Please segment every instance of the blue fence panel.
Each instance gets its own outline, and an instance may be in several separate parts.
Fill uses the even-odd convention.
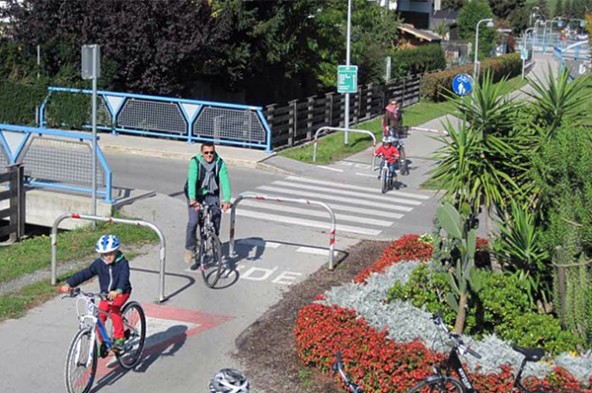
[[[6,164],[22,163],[25,168],[27,184],[37,187],[41,187],[92,194],[92,136],[84,133],[60,130],[5,124],[0,124],[0,158],[4,157]],[[102,195],[106,203],[112,203],[112,173],[99,145],[97,143],[97,157],[98,161],[97,170],[97,194]]]
[[[98,90],[97,95],[99,100],[98,119],[110,119],[110,125],[105,121],[98,121],[97,128],[101,130],[147,136],[154,136],[185,140],[190,143],[198,141],[210,141],[221,144],[264,149],[271,153],[271,130],[263,114],[263,108],[251,106],[196,100],[190,100],[167,97],[114,92]],[[85,90],[60,87],[48,87],[48,94],[40,107],[40,126],[44,126],[46,119],[45,109],[52,92],[62,92],[76,94],[92,94],[92,90]],[[83,127],[90,128],[90,118],[89,123]]]

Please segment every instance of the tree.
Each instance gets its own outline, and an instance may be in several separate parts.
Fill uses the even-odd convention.
[[[467,0],[442,0],[442,3],[441,8],[444,10],[458,10],[462,8],[467,2]]]
[[[488,4],[483,0],[475,0],[470,2],[460,10],[457,21],[459,28],[459,34],[460,38],[474,43],[474,41],[476,26],[480,19],[493,18],[493,14]],[[494,46],[494,31],[482,23],[479,27],[479,51],[481,55],[488,55]]]
[[[574,17],[573,6],[572,0],[565,0],[565,2],[562,16],[566,17],[567,18],[572,18]]]
[[[537,0],[535,4],[533,5],[537,7],[538,7],[536,19],[549,19],[550,15],[549,9],[547,4],[547,0]],[[533,8],[534,11],[534,6]]]
[[[586,0],[572,0],[572,10],[573,18],[582,19],[584,19],[586,11]]]
[[[563,16],[563,0],[557,0],[555,6],[554,12],[554,16]]]
[[[525,5],[525,0],[488,0],[490,6],[492,10],[496,17],[503,19],[507,18],[514,10],[520,9],[524,9]]]
[[[45,70],[51,76],[70,68],[76,70],[79,66],[81,45],[90,42],[100,44],[103,58],[116,64],[111,88],[147,93],[166,94],[187,94],[195,79],[200,66],[213,57],[213,49],[227,33],[220,28],[224,26],[223,18],[213,19],[211,6],[206,1],[180,0],[169,2],[146,0],[107,2],[98,2],[91,0],[82,0],[71,2],[52,0],[28,0],[22,1],[10,0],[10,14],[15,19],[14,30],[14,40],[29,45],[41,44],[45,60]]]

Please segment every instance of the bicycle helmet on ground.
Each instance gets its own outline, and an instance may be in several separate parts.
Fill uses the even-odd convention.
[[[210,382],[209,387],[211,393],[249,393],[249,382],[246,376],[239,370],[229,368],[225,368],[218,371]]]
[[[103,254],[112,252],[118,250],[120,246],[120,241],[116,235],[107,234],[102,236],[97,242],[95,246],[95,252]]]

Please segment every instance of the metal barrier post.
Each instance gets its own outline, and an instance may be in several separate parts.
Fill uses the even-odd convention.
[[[356,129],[349,129],[334,127],[325,126],[321,127],[315,132],[313,146],[313,162],[316,162],[316,155],[317,151],[318,137],[321,132],[328,131],[354,132],[367,134],[371,136],[373,141],[372,167],[374,171],[375,165],[375,155],[374,155],[376,148],[377,141],[375,136],[372,132],[368,130]]]
[[[241,193],[235,200],[231,208],[229,247],[229,254],[234,255],[235,228],[236,216],[236,209],[240,202],[244,199],[267,200],[277,202],[284,202],[320,206],[324,208],[328,211],[331,219],[329,237],[329,253],[328,266],[329,270],[334,270],[334,255],[335,245],[336,223],[335,215],[330,206],[322,202],[304,199],[286,198],[252,193],[246,192],[248,193]]]
[[[160,261],[159,284],[159,302],[161,303],[167,300],[164,293],[165,287],[166,246],[164,236],[159,228],[155,225],[149,222],[138,220],[123,219],[119,218],[94,216],[76,213],[65,213],[55,219],[50,237],[52,250],[51,255],[51,284],[56,286],[57,278],[57,232],[59,223],[68,218],[95,221],[135,225],[152,229],[158,235],[160,242]]]

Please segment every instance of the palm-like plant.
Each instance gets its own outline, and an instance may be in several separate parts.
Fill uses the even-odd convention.
[[[556,130],[563,124],[569,123],[572,127],[582,125],[589,115],[588,111],[592,94],[592,89],[586,89],[592,82],[592,77],[587,75],[571,81],[568,71],[564,69],[560,71],[558,76],[555,76],[549,65],[548,71],[544,80],[537,76],[533,78],[529,78],[529,83],[533,91],[526,93],[535,100],[532,108],[534,112],[534,117],[533,122],[546,131],[546,138],[552,138],[555,134]]]

